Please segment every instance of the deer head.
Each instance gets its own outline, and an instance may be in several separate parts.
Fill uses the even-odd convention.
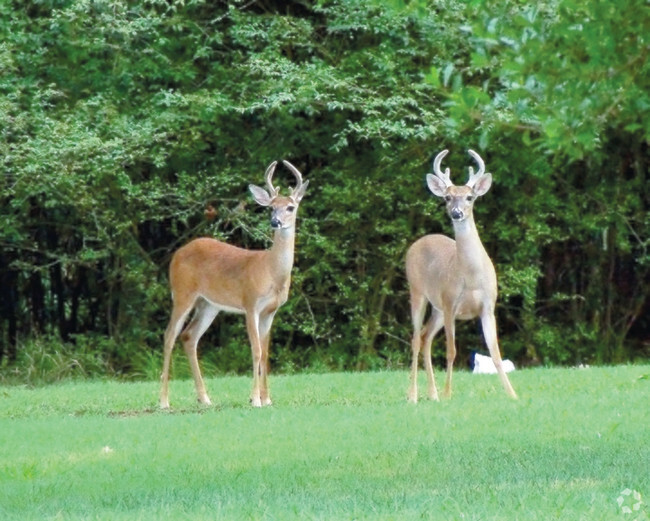
[[[472,150],[467,150],[477,163],[479,169],[475,174],[473,167],[469,166],[469,178],[465,186],[455,186],[450,179],[450,171],[447,167],[443,173],[439,166],[449,150],[444,150],[435,157],[433,164],[434,174],[426,174],[427,184],[433,194],[445,200],[448,213],[453,222],[460,222],[472,215],[474,200],[488,192],[492,182],[491,174],[485,172],[485,165],[479,154]]]
[[[268,191],[256,185],[249,185],[249,189],[257,203],[265,207],[269,206],[272,208],[271,221],[272,228],[277,229],[289,229],[294,227],[298,206],[306,191],[309,181],[303,182],[302,176],[298,169],[286,160],[282,162],[293,174],[297,182],[296,186],[292,188],[289,196],[282,196],[279,194],[280,190],[273,185],[272,179],[277,165],[276,161],[270,164],[265,173],[265,180]]]

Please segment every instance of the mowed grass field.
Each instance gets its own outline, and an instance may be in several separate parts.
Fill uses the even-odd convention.
[[[145,520],[295,519],[586,520],[647,519],[650,490],[650,365],[579,369],[535,369],[512,372],[511,380],[521,399],[514,401],[506,397],[496,376],[456,372],[454,398],[437,403],[422,400],[418,405],[406,403],[408,372],[271,376],[274,406],[255,410],[248,405],[251,378],[227,377],[206,380],[214,406],[196,405],[192,381],[171,380],[171,413],[157,410],[158,383],[72,382],[38,388],[0,387],[0,520],[140,519]]]

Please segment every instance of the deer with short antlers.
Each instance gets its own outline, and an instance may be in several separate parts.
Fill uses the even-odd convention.
[[[253,363],[253,387],[250,400],[254,408],[271,404],[267,379],[270,333],[273,320],[278,309],[288,298],[294,255],[295,231],[297,211],[309,182],[303,182],[301,173],[288,161],[282,162],[294,174],[297,183],[288,196],[281,196],[272,181],[277,162],[270,163],[265,175],[267,190],[254,185],[248,186],[256,202],[262,206],[271,208],[271,226],[274,230],[273,246],[268,250],[247,250],[209,238],[196,239],[179,249],[172,257],[169,272],[173,303],[171,317],[164,336],[164,357],[160,403],[161,408],[169,408],[168,385],[172,350],[179,334],[191,367],[199,403],[210,404],[197,359],[197,346],[199,340],[221,310],[245,314],[247,331],[251,346]],[[184,322],[193,309],[195,315],[183,330]]]
[[[444,150],[435,157],[433,165],[434,174],[426,175],[427,184],[432,193],[445,200],[447,212],[452,221],[456,240],[439,234],[428,235],[417,240],[409,249],[406,256],[406,272],[409,285],[413,328],[412,345],[412,360],[408,400],[415,403],[418,399],[417,378],[419,353],[424,343],[423,355],[428,384],[428,397],[433,400],[439,399],[434,377],[431,354],[432,341],[440,329],[444,326],[446,339],[447,370],[444,396],[451,397],[453,364],[456,355],[455,334],[455,320],[480,317],[484,338],[505,390],[511,397],[516,398],[516,394],[503,368],[498,344],[495,314],[495,306],[497,295],[497,280],[494,266],[481,242],[473,217],[473,206],[476,199],[488,191],[492,182],[491,174],[485,172],[484,162],[476,152],[468,150],[479,167],[477,173],[469,166],[469,179],[465,186],[456,186],[451,182],[449,167],[442,173],[440,166],[448,151]],[[423,330],[422,324],[428,303],[432,304],[432,313]]]

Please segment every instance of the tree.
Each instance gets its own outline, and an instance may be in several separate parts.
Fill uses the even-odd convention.
[[[648,143],[650,135],[648,61],[650,46],[643,32],[650,19],[643,1],[631,0],[616,4],[600,1],[586,3],[565,0],[533,5],[485,1],[474,3],[476,22],[460,28],[467,34],[470,50],[461,65],[450,63],[442,70],[450,101],[448,128],[461,134],[478,126],[483,144],[512,149],[501,157],[507,164],[520,166],[512,183],[533,199],[522,199],[529,211],[523,213],[538,252],[525,254],[540,270],[534,305],[524,305],[530,316],[523,321],[534,334],[529,339],[543,358],[567,361],[578,359],[621,360],[629,357],[629,334],[638,334],[637,341],[647,342],[647,298],[650,279],[648,251],[648,211],[650,201],[644,189],[648,167]],[[575,347],[567,349],[567,338]]]
[[[0,318],[0,357],[15,358],[31,338],[51,334],[72,345],[99,345],[116,371],[136,371],[144,352],[159,353],[169,306],[166,271],[171,252],[197,235],[213,235],[245,247],[265,247],[270,236],[265,218],[248,203],[246,185],[261,180],[264,167],[275,159],[290,159],[311,180],[310,197],[301,210],[292,296],[275,321],[274,363],[285,370],[307,366],[339,369],[400,365],[408,359],[409,318],[402,258],[409,244],[425,233],[450,230],[441,209],[431,201],[422,181],[435,152],[448,147],[453,172],[465,167],[465,149],[479,148],[495,178],[493,193],[476,211],[482,237],[497,266],[500,282],[500,334],[507,355],[525,361],[617,360],[647,354],[648,200],[645,190],[648,138],[647,10],[640,0],[626,0],[614,8],[605,2],[575,4],[567,0],[529,6],[514,2],[337,1],[258,2],[52,0],[0,5],[0,159],[3,168],[0,219],[0,278],[6,290]],[[245,332],[239,320],[219,319],[202,344],[223,346],[205,353],[223,370],[248,369]]]

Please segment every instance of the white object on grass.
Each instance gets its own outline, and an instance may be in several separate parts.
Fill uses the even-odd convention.
[[[490,357],[475,353],[474,358],[474,365],[473,374],[496,374],[497,370],[493,361]],[[505,358],[502,362],[504,371],[507,373],[514,371],[515,369],[513,362]]]

